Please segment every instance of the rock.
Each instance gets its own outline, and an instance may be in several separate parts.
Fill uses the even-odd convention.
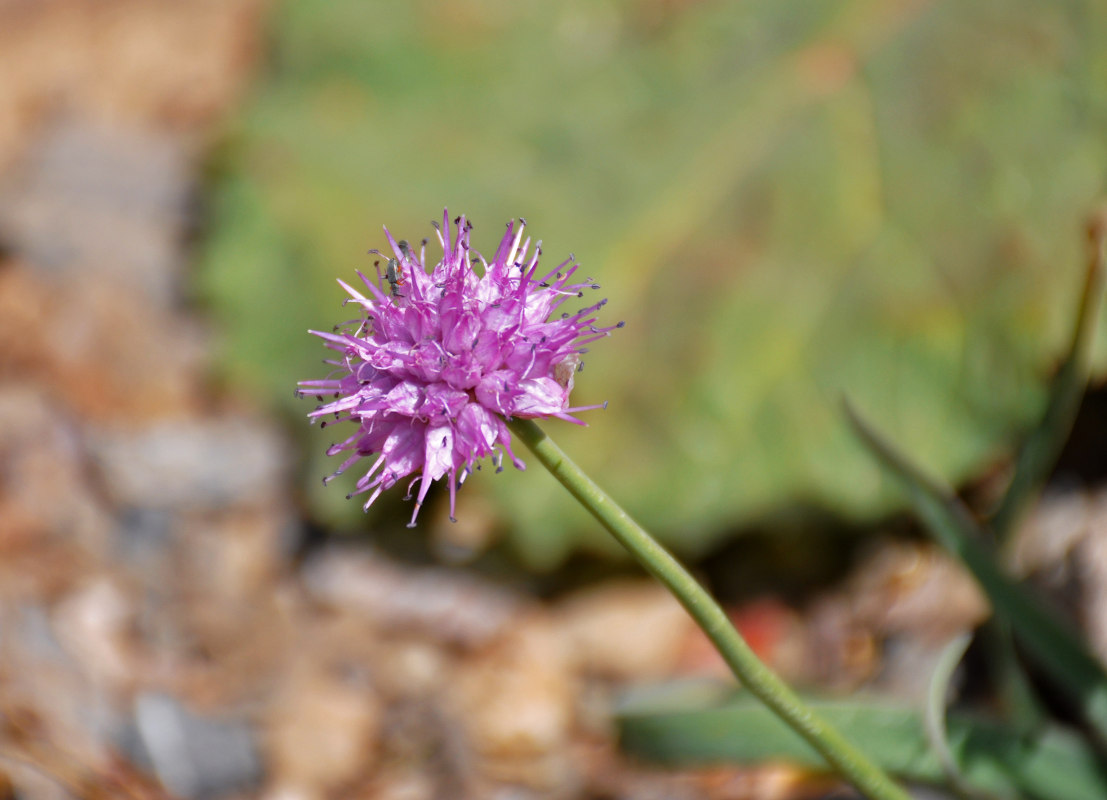
[[[375,800],[434,800],[442,796],[439,792],[433,780],[421,770],[413,769],[402,771],[390,771],[375,777],[372,786],[372,792],[370,796]]]
[[[266,594],[283,568],[285,529],[295,524],[292,511],[281,501],[273,497],[269,502],[257,502],[256,497],[253,503],[245,502],[217,514],[200,515],[192,514],[182,515],[179,533],[181,538],[189,537],[187,577],[195,588],[215,602],[227,608],[236,608],[257,603],[257,598]]]
[[[273,783],[280,788],[280,796],[312,798],[320,797],[351,783],[359,776],[368,773],[376,762],[381,732],[383,708],[372,687],[362,680],[350,679],[328,669],[322,658],[295,666],[277,697],[267,724],[266,743],[267,762],[271,765]]]
[[[262,795],[262,800],[325,800],[324,793],[320,790],[313,790],[302,787],[278,784],[269,787],[267,791]]]
[[[288,466],[288,454],[283,440],[270,428],[249,417],[224,417],[216,419],[166,421],[123,429],[99,429],[89,437],[91,451],[98,464],[106,486],[116,502],[134,507],[177,510],[217,509],[234,505],[258,502],[270,498],[285,485]]]
[[[374,678],[382,693],[391,698],[419,701],[434,697],[440,690],[452,665],[441,649],[416,637],[389,639],[386,646],[380,647],[374,660],[373,669]]]
[[[143,693],[135,701],[134,722],[139,740],[152,768],[166,788],[184,798],[214,798],[253,787],[259,781],[262,771],[250,729],[242,721],[226,718],[218,719],[196,714],[184,708],[175,698],[159,693]]]
[[[461,661],[452,677],[448,698],[455,724],[459,726],[482,774],[495,782],[542,790],[556,789],[568,793],[581,779],[569,756],[568,745],[574,722],[576,683],[571,660],[564,641],[550,621],[537,614],[519,619],[513,629],[486,652]]]
[[[608,583],[581,591],[563,600],[557,610],[558,623],[572,657],[586,671],[621,680],[640,680],[657,679],[672,673],[678,663],[683,645],[696,629],[687,613],[665,588],[652,581],[628,580]]]
[[[65,582],[68,576],[59,563],[44,566],[38,548],[78,541],[89,553],[102,552],[112,526],[111,513],[89,481],[79,429],[57,404],[54,396],[44,390],[0,382],[0,555],[0,573],[8,572],[11,580],[18,584],[38,583],[39,589]],[[17,557],[26,553],[29,564],[21,564]]]
[[[0,183],[0,238],[14,253],[34,267],[67,279],[85,282],[103,280],[136,288],[146,299],[166,308],[178,295],[176,283],[182,270],[184,254],[180,244],[185,232],[187,203],[191,190],[190,173],[181,144],[170,137],[144,131],[106,127],[62,119],[38,139],[28,160]]]
[[[936,662],[945,646],[957,636],[978,626],[991,614],[987,600],[965,568],[934,543],[887,541],[877,543],[870,554],[857,566],[844,593],[825,602],[844,605],[846,624],[837,626],[835,640],[819,639],[819,635],[831,632],[835,627],[825,624],[833,617],[824,609],[814,615],[812,653],[836,652],[839,662],[834,672],[870,677],[863,672],[873,671],[872,682],[882,690],[920,703],[925,697]]]
[[[1035,505],[1015,533],[1011,554],[1012,567],[1017,574],[1025,576],[1035,572],[1041,577],[1053,573],[1060,583],[1072,578],[1065,570],[1067,560],[1073,551],[1086,536],[1094,513],[1094,500],[1084,491],[1070,490],[1066,491],[1047,491]]]
[[[134,604],[115,583],[105,578],[93,580],[64,598],[55,608],[53,619],[58,638],[86,674],[94,681],[113,688],[122,688],[133,678],[136,664],[136,656],[130,634],[134,613]]]
[[[103,756],[104,737],[118,721],[111,704],[111,693],[105,690],[105,682],[90,674],[72,647],[72,640],[65,641],[56,623],[42,607],[24,602],[4,615],[5,651],[4,687],[2,696],[7,736],[45,741],[77,758],[95,762]]]
[[[522,607],[519,598],[462,572],[434,568],[414,570],[402,568],[375,554],[350,548],[334,548],[317,556],[305,567],[304,578],[311,594],[319,601],[358,612],[386,629],[429,633],[438,640],[466,647],[477,647],[493,639],[505,630]]]
[[[114,285],[106,281],[63,281],[36,271],[23,262],[11,262],[0,273],[0,379],[38,384],[47,395],[50,405],[62,412],[59,418],[126,424],[157,417],[177,416],[198,411],[198,391],[204,360],[204,339],[198,326],[155,309],[135,287]]]
[[[877,631],[884,634],[908,632],[914,637],[922,639],[930,646],[939,648],[955,636],[980,624],[990,613],[988,602],[969,573],[954,559],[932,544],[888,544],[880,548],[855,571],[857,578],[853,592],[857,598],[857,612]]]
[[[1069,616],[1079,620],[1086,630],[1090,644],[1101,660],[1107,665],[1107,489],[1088,491],[1070,488],[1046,492],[1017,531],[1012,550],[1013,569],[1017,574],[1029,577],[1037,588],[1045,593],[1056,606]]]
[[[1102,663],[1107,665],[1107,491],[1101,491],[1097,495],[1090,518],[1088,534],[1081,544],[1079,557],[1081,584],[1085,587],[1084,608],[1084,621],[1092,647]]]
[[[160,580],[164,580],[163,562],[169,558],[172,539],[172,525],[174,517],[168,510],[140,507],[124,507],[120,511],[115,533],[115,545],[112,555],[142,575],[156,576]]]

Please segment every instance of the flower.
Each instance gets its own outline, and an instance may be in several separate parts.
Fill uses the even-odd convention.
[[[597,328],[595,314],[607,300],[551,318],[552,313],[568,300],[584,297],[584,290],[600,288],[590,280],[572,280],[578,268],[573,256],[542,277],[536,273],[542,245],[523,238],[526,221],[511,222],[491,262],[469,248],[472,225],[461,215],[451,226],[446,212],[441,226],[433,222],[444,257],[428,273],[425,238],[418,254],[403,240],[398,242],[384,229],[393,252],[375,283],[359,272],[368,294],[337,281],[362,310],[362,318],[337,326],[334,332],[311,331],[340,356],[326,362],[337,368],[327,379],[299,382],[299,395],[316,395],[321,403],[308,417],[357,422],[357,432],[328,448],[327,455],[350,454],[324,484],[364,458],[375,457],[349,497],[371,491],[364,509],[402,478],[414,474],[407,491],[420,484],[409,528],[413,526],[431,483],[448,475],[450,492],[450,518],[454,519],[457,488],[484,457],[491,455],[499,473],[505,451],[519,470],[526,468],[511,450],[507,419],[553,417],[584,425],[571,414],[601,406],[569,407],[569,397],[586,345],[624,324]]]

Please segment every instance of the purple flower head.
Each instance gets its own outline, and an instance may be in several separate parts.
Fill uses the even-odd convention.
[[[587,343],[610,334],[613,327],[596,327],[596,313],[607,301],[601,300],[572,313],[554,313],[563,303],[583,297],[585,290],[600,288],[590,281],[573,280],[578,267],[572,256],[547,274],[537,273],[541,244],[523,238],[526,221],[512,222],[490,262],[469,247],[471,225],[462,215],[451,226],[446,212],[441,226],[433,222],[444,255],[428,272],[425,238],[418,252],[385,230],[393,254],[377,253],[386,264],[375,282],[358,272],[367,290],[365,294],[339,280],[351,297],[346,302],[361,305],[362,317],[337,327],[333,333],[314,331],[339,356],[326,362],[337,368],[328,379],[299,382],[300,394],[333,397],[310,413],[309,418],[357,422],[356,432],[330,447],[327,455],[350,454],[325,483],[365,457],[373,461],[350,496],[370,492],[365,508],[401,479],[414,474],[409,491],[419,482],[412,527],[432,481],[449,476],[450,516],[454,517],[457,488],[483,457],[492,456],[499,472],[505,451],[519,470],[525,467],[512,451],[506,419],[555,417],[584,425],[571,414],[601,406],[569,407],[569,396]]]

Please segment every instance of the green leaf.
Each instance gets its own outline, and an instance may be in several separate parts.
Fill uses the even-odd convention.
[[[969,570],[991,602],[995,613],[1025,647],[1028,654],[1052,680],[1055,686],[1075,702],[1080,713],[1098,735],[1100,743],[1107,747],[1107,672],[1068,622],[1057,615],[1026,587],[1014,581],[1001,570],[990,536],[976,522],[969,510],[950,489],[924,473],[875,431],[847,403],[846,410],[853,429],[885,469],[903,485],[917,514],[937,541]]]
[[[672,699],[660,708],[641,702],[622,710],[618,718],[622,747],[636,757],[669,765],[756,763],[785,760],[816,769],[823,768],[818,754],[750,697],[743,696],[721,704],[684,703],[684,709],[674,708]],[[966,782],[974,790],[1002,797],[1016,793],[1041,800],[1098,800],[1107,795],[1107,768],[1078,736],[1061,728],[1051,727],[1031,739],[1018,736],[1002,725],[952,713],[947,718],[948,744]],[[929,746],[919,712],[885,703],[854,701],[846,702],[811,701],[812,707],[880,765],[903,779],[940,785],[946,780],[942,765]]]
[[[875,0],[762,0],[668,4],[640,0],[542,2],[364,3],[354,0],[287,0],[275,7],[270,68],[232,131],[214,172],[211,234],[200,255],[199,283],[226,335],[224,371],[298,417],[307,409],[290,401],[293,382],[321,374],[322,348],[302,331],[344,320],[335,279],[372,266],[364,251],[382,244],[381,223],[408,239],[422,238],[444,205],[475,220],[474,244],[492,249],[507,218],[525,215],[551,261],[574,251],[610,297],[609,317],[629,325],[588,353],[573,402],[611,401],[609,412],[589,414],[590,429],[553,432],[585,469],[685,555],[701,551],[735,528],[796,499],[851,515],[887,510],[896,498],[837,422],[836,398],[847,389],[933,471],[955,482],[992,459],[1045,402],[1042,377],[1064,338],[1078,223],[1103,187],[1107,168],[1107,13],[1096,0],[889,4]],[[555,565],[577,546],[607,548],[603,534],[537,474],[485,474],[467,483],[459,502],[491,492],[519,549],[535,566]],[[322,495],[355,518],[360,506],[341,500],[356,474]]]

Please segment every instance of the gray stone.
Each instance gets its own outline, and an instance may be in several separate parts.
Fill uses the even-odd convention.
[[[507,590],[487,584],[462,571],[438,568],[412,569],[392,562],[385,557],[360,548],[332,547],[317,554],[303,567],[303,579],[310,595],[317,601],[354,611],[388,629],[429,634],[436,640],[468,647],[479,647],[502,635],[519,618],[525,602]]]
[[[102,430],[89,435],[88,442],[106,485],[116,502],[133,507],[176,511],[218,509],[271,498],[286,486],[289,459],[286,445],[275,430],[247,416],[217,419],[161,421],[138,429]]]
[[[134,740],[157,777],[168,790],[184,798],[214,798],[255,787],[261,779],[262,768],[251,730],[244,722],[231,719],[216,719],[198,715],[186,709],[173,697],[158,693],[144,693],[136,699],[134,717]]]
[[[86,279],[91,276],[111,278],[140,288],[152,299],[165,306],[174,301],[183,260],[181,244],[186,231],[191,184],[188,161],[182,144],[167,135],[112,128],[63,119],[44,133],[24,163],[0,184],[0,239],[7,248],[36,267],[62,276]]]

